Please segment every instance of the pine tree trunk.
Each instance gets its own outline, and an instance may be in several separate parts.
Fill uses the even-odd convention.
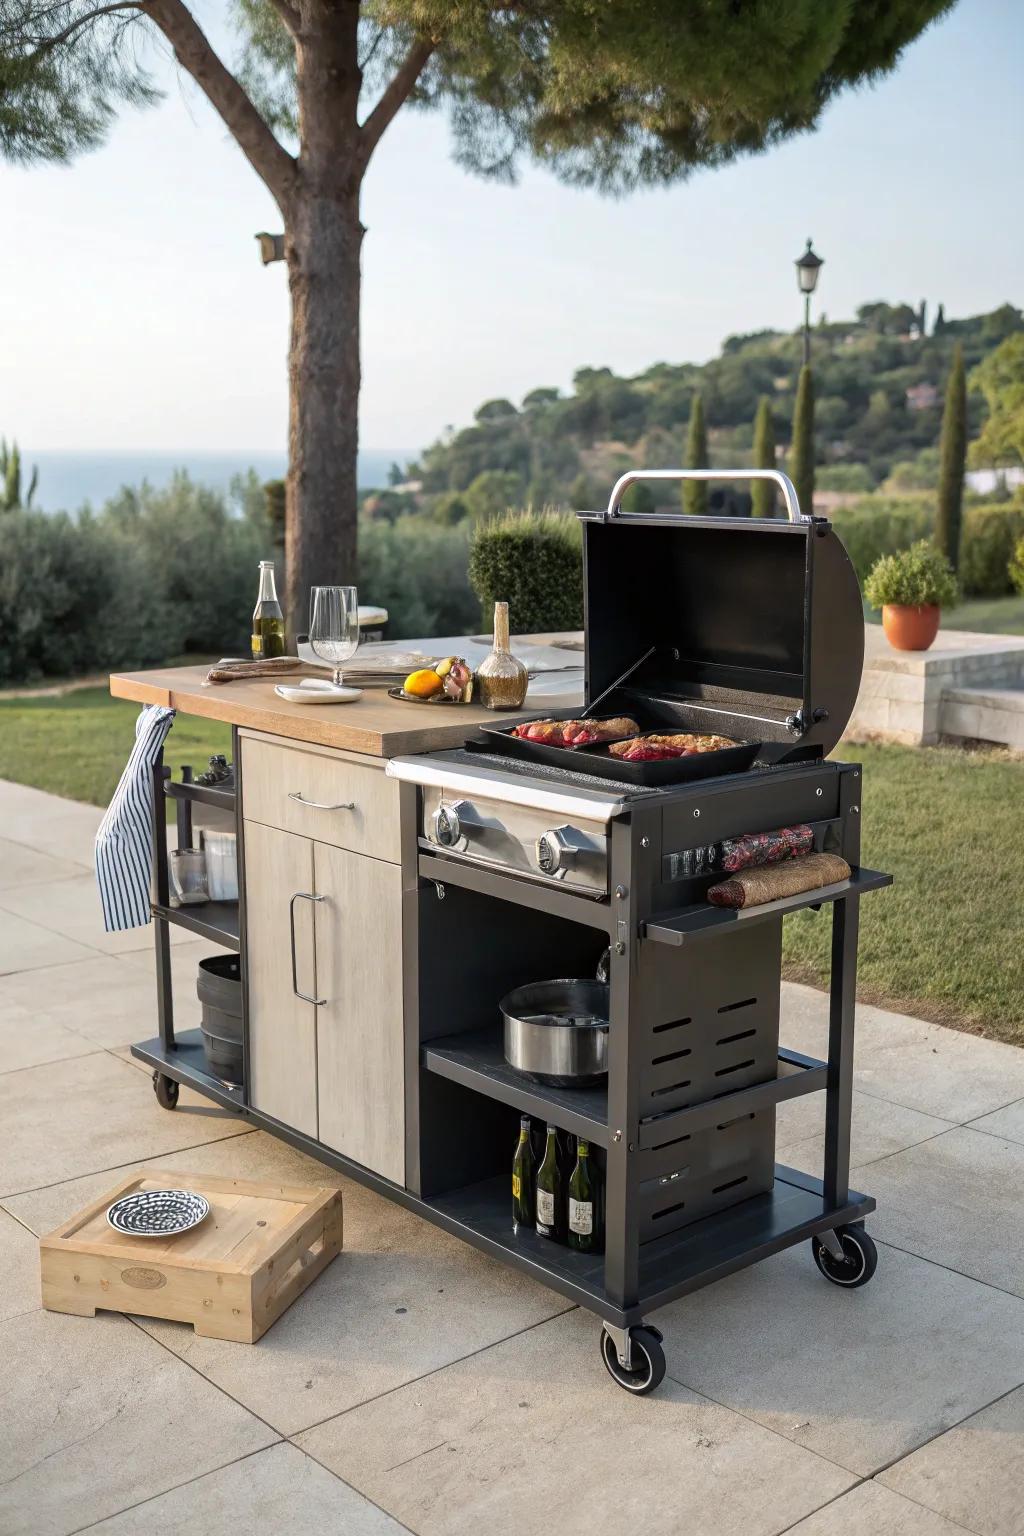
[[[358,103],[361,78],[356,47],[360,0],[299,0],[301,31],[296,46],[296,82],[300,120],[300,179],[288,218],[286,245],[292,313],[289,364],[289,458],[286,542],[286,612],[290,637],[308,628],[310,588],[315,585],[357,581],[357,463],[360,374],[360,263],[363,232],[358,209],[363,168],[359,151]]]
[[[286,610],[290,634],[307,630],[310,588],[314,585],[357,582],[357,466],[360,359],[359,333],[361,225],[356,195],[313,195],[298,207],[289,232],[288,257],[292,312],[289,369],[290,406],[286,544]]]

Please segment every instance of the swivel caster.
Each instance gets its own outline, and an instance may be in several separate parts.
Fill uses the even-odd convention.
[[[635,1395],[645,1395],[655,1390],[664,1378],[666,1365],[661,1333],[651,1326],[638,1326],[628,1330],[612,1329],[604,1325],[601,1336],[601,1355],[607,1371],[620,1387]],[[627,1355],[628,1363],[622,1361],[623,1352]]]
[[[828,1281],[846,1288],[855,1288],[865,1285],[874,1275],[877,1265],[877,1249],[872,1239],[861,1226],[841,1226],[820,1238],[816,1236],[812,1238],[812,1253],[818,1269]],[[838,1246],[842,1253],[835,1251]]]
[[[164,1109],[172,1110],[177,1106],[179,1095],[179,1083],[174,1079],[162,1073],[158,1070],[154,1070],[152,1077],[154,1090],[159,1103]]]

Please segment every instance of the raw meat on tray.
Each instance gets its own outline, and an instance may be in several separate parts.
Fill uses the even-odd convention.
[[[544,720],[528,722],[515,727],[511,734],[523,740],[551,746],[568,747],[616,742],[639,735],[639,726],[627,716],[603,720]]]
[[[655,761],[683,757],[721,750],[737,746],[737,742],[725,736],[710,734],[683,733],[659,734],[639,736],[632,740],[613,743],[609,748],[609,753],[628,762]]]

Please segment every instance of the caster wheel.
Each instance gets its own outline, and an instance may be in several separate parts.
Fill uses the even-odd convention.
[[[841,1244],[844,1256],[842,1260],[837,1259],[828,1251],[817,1237],[812,1238],[812,1251],[816,1265],[825,1278],[834,1284],[848,1288],[856,1288],[864,1285],[872,1278],[877,1266],[877,1249],[869,1235],[860,1227],[845,1226],[835,1229],[835,1234]]]
[[[164,1108],[170,1110],[176,1107],[179,1096],[179,1085],[177,1081],[154,1069],[152,1080],[158,1103]]]
[[[633,1367],[628,1370],[620,1363],[615,1342],[605,1329],[601,1332],[601,1353],[606,1369],[620,1387],[635,1395],[645,1395],[655,1390],[664,1378],[666,1363],[661,1334],[655,1329],[648,1327],[635,1327],[629,1331],[633,1354]]]

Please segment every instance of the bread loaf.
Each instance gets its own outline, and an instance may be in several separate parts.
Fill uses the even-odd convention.
[[[851,867],[839,854],[821,853],[791,859],[777,865],[745,871],[713,886],[707,892],[708,901],[719,907],[746,908],[840,882],[851,877]]]

